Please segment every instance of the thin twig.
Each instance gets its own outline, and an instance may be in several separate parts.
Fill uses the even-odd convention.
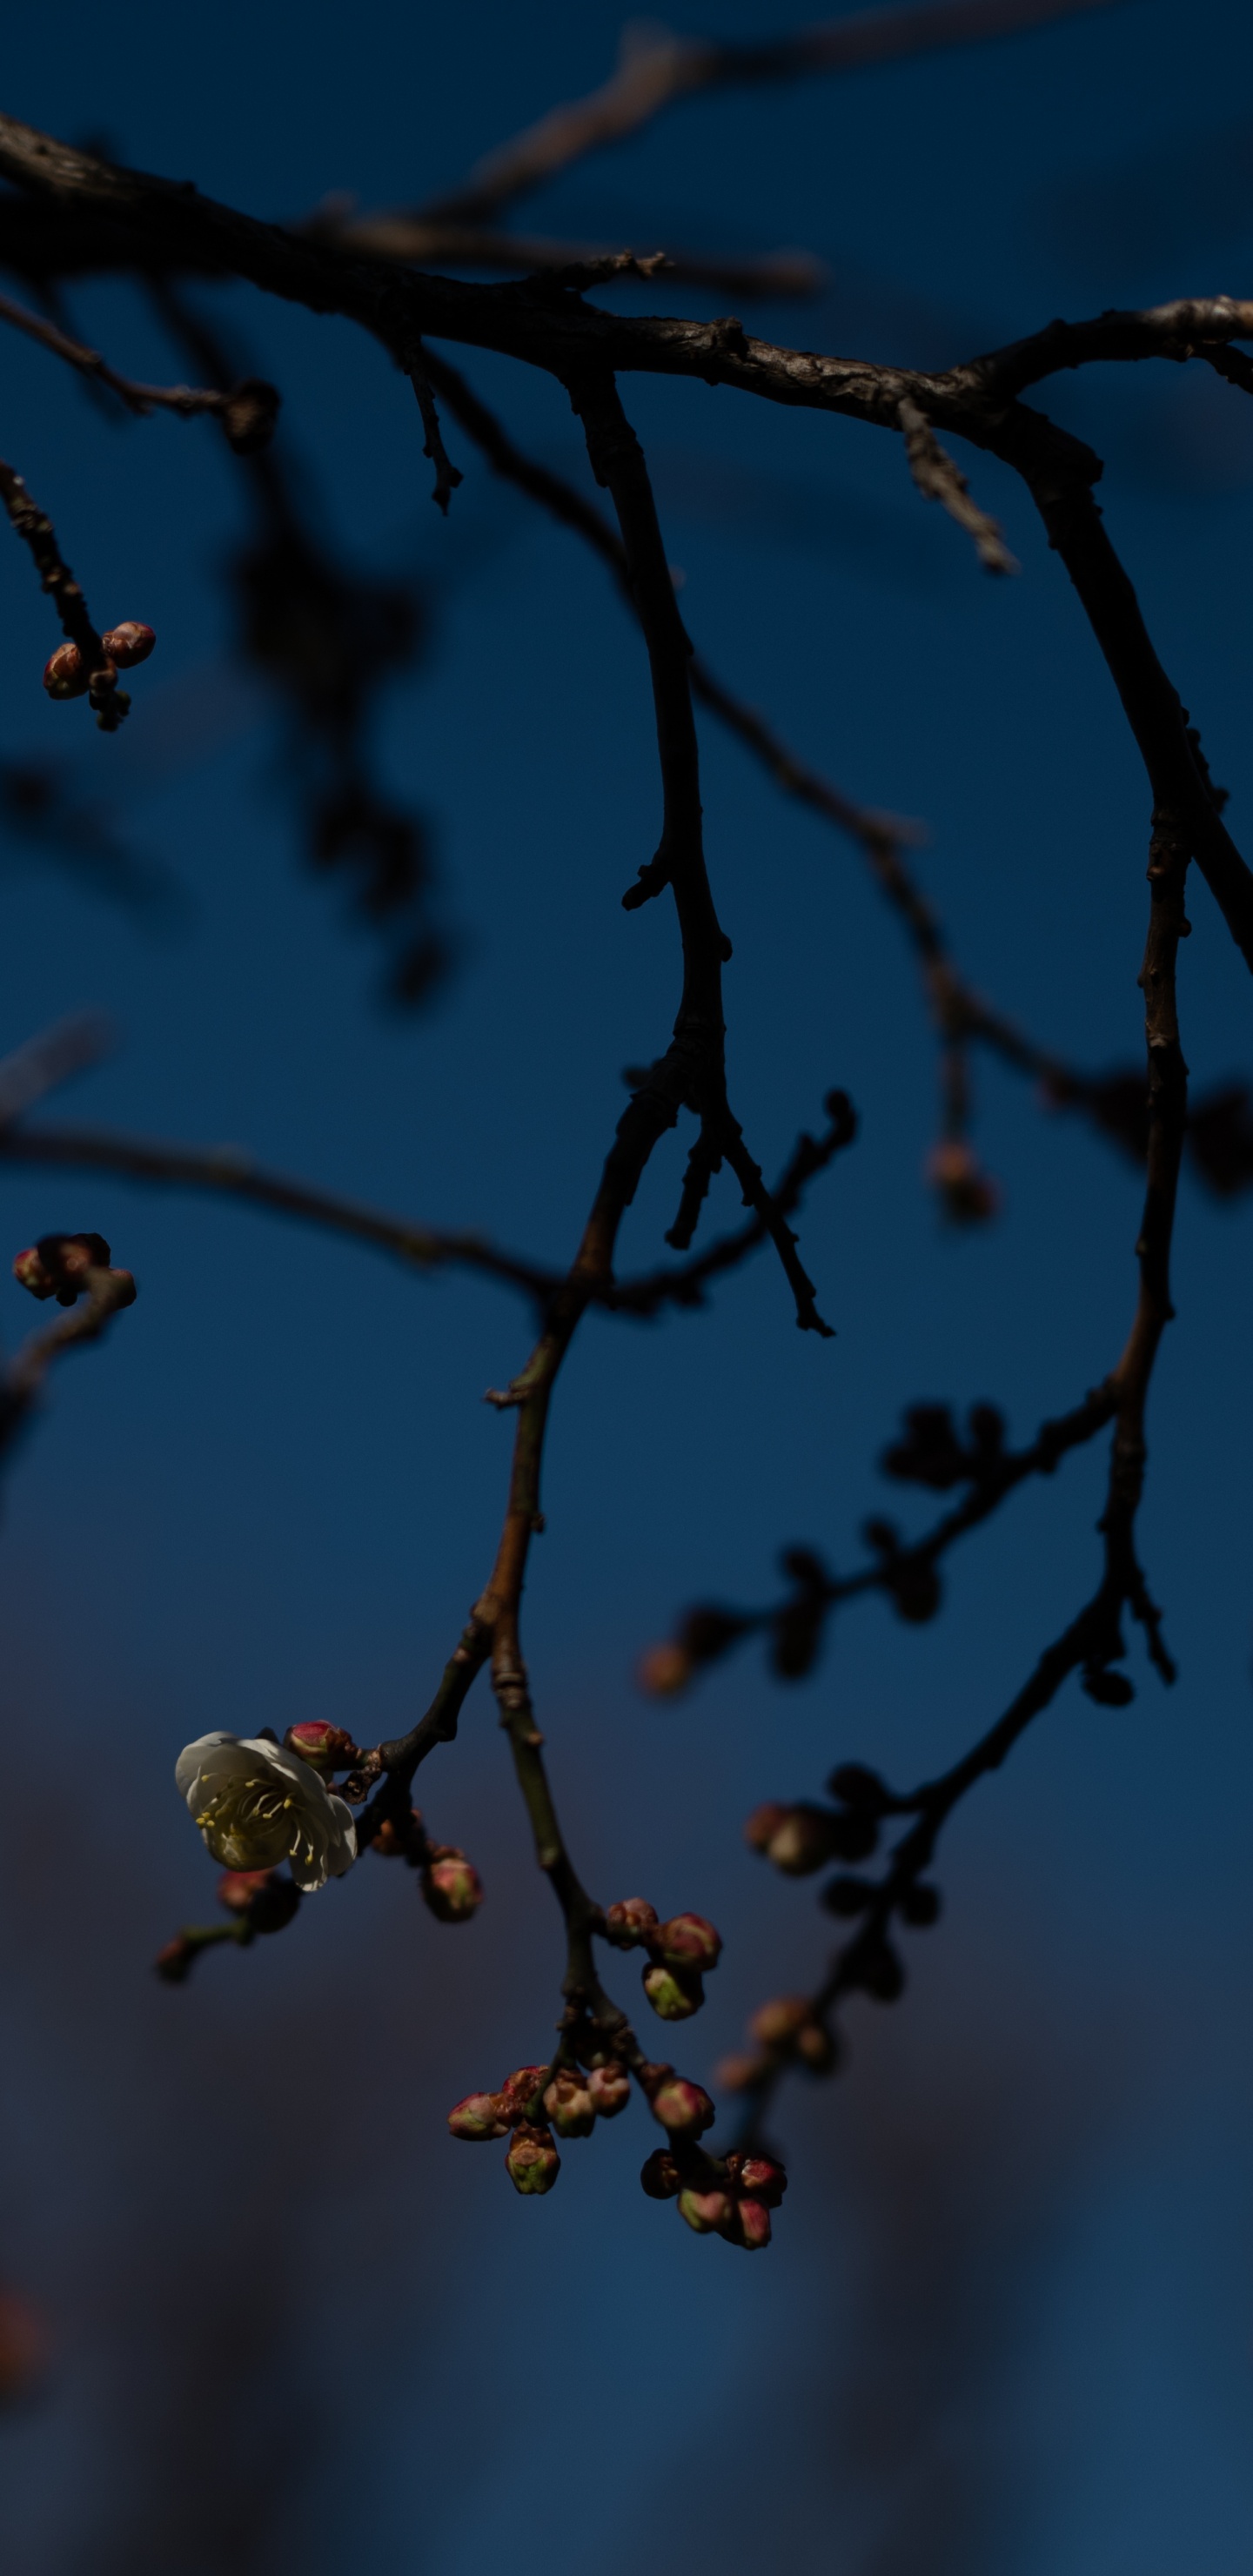
[[[413,353],[407,362],[405,370],[412,382],[422,418],[425,434],[424,454],[433,464],[435,471],[432,500],[446,518],[452,493],[463,481],[461,471],[450,462],[444,446],[437,408],[423,354]]]
[[[924,498],[938,501],[948,514],[972,536],[981,564],[993,574],[1015,574],[1020,568],[1005,544],[1000,524],[971,500],[967,480],[935,436],[925,416],[915,403],[903,398],[898,410],[908,464],[914,481]]]
[[[134,381],[116,372],[97,351],[71,337],[55,323],[35,315],[9,297],[0,294],[0,319],[19,329],[92,380],[110,388],[134,415],[146,416],[156,409],[166,409],[186,418],[207,414],[219,419],[231,444],[248,452],[265,443],[280,403],[276,390],[252,379],[223,391],[182,386],[164,387]]]
[[[14,529],[30,551],[45,590],[52,598],[64,634],[78,649],[87,678],[89,701],[101,731],[115,732],[124,719],[131,703],[128,693],[117,687],[117,672],[89,616],[83,592],[61,556],[52,522],[31,498],[19,474],[0,459],[0,495]]]

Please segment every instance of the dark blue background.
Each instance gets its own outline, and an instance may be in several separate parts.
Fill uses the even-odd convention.
[[[8,2428],[0,2532],[21,2576],[260,2567],[740,2572],[804,2555],[844,2567],[1153,2576],[1240,2562],[1249,2501],[1248,1216],[1184,1188],[1173,1330],[1154,1387],[1144,1555],[1183,1674],[1109,1713],[1070,1690],[950,1833],[947,1914],[899,2015],[860,2018],[848,2083],[788,2099],[793,2191],[768,2261],[748,2267],[641,2199],[639,2114],[567,2159],[560,2190],[534,2211],[443,2135],[446,2104],[545,2048],[560,1957],[485,1697],[423,1783],[433,1828],[469,1845],[490,1887],[481,1920],[454,1937],[372,1860],[275,1945],[210,1961],[187,1993],[155,1989],[146,1960],[212,1885],[170,1779],[188,1737],[323,1714],[372,1733],[417,1713],[491,1558],[511,1433],[478,1399],[524,1356],[527,1318],[504,1293],[455,1278],[416,1282],[367,1253],[224,1206],[5,1169],[0,1192],[13,1248],[51,1224],[101,1226],[142,1290],[105,1349],[67,1368],[11,1483],[2,1566],[10,1716],[0,2268],[53,2312],[60,2353],[48,2402]],[[412,396],[359,334],[238,292],[221,300],[284,401],[333,540],[368,563],[422,567],[437,626],[427,666],[389,698],[380,757],[394,787],[437,819],[446,903],[467,944],[448,999],[414,1024],[376,1012],[371,945],[299,868],[264,697],[232,671],[217,565],[243,524],[238,469],[208,424],[105,424],[51,358],[7,336],[3,446],[50,511],[101,620],[142,615],[161,636],[123,740],[39,692],[49,622],[15,547],[4,556],[0,749],[65,750],[190,897],[185,920],[150,929],[9,848],[0,893],[0,1026],[13,1043],[72,1006],[104,1005],[126,1038],[65,1114],[219,1143],[433,1222],[472,1225],[555,1261],[572,1248],[631,1062],[664,1043],[677,983],[668,908],[623,917],[618,897],[654,844],[658,802],[643,651],[593,562],[468,455],[448,528],[433,513]],[[806,1210],[802,1246],[840,1337],[800,1337],[769,1260],[726,1283],[705,1318],[586,1326],[558,1393],[527,1612],[528,1651],[559,1798],[592,1885],[710,1911],[728,1932],[726,1958],[682,2062],[703,2076],[761,1994],[810,1981],[824,1941],[807,1889],[766,1878],[738,1842],[742,1814],[856,1754],[907,1776],[942,1765],[988,1722],[1093,1583],[1102,1461],[1078,1456],[955,1558],[943,1623],[918,1632],[856,1605],[811,1683],[785,1694],[748,1653],[676,1709],[639,1700],[631,1662],[695,1595],[765,1596],[780,1543],[806,1536],[848,1563],[903,1401],[998,1399],[1019,1436],[1076,1399],[1116,1356],[1134,1295],[1135,1174],[993,1067],[979,1067],[982,1142],[1006,1196],[995,1228],[943,1234],[921,1176],[933,1120],[931,1046],[899,935],[857,858],[704,726],[708,851],[728,929],[731,1083],[755,1153],[772,1169],[834,1081],[853,1092],[863,1132]],[[928,820],[922,872],[976,981],[1082,1064],[1128,1059],[1139,1044],[1147,795],[1109,680],[1019,486],[987,458],[970,465],[1023,567],[999,585],[909,485],[898,443],[850,424],[643,379],[627,383],[697,645],[850,794]],[[533,202],[536,226],[739,249],[805,243],[831,262],[822,308],[751,308],[750,327],[785,341],[934,364],[1106,304],[1248,288],[1253,37],[1222,0],[1139,0],[996,47],[683,108]],[[197,20],[136,0],[120,15],[72,4],[8,30],[6,105],[21,117],[279,218],[340,187],[384,205],[450,185],[482,148],[610,67],[616,11],[221,6]],[[1249,844],[1253,411],[1204,370],[1100,370],[1040,396],[1105,454],[1107,521]],[[1200,883],[1180,999],[1197,1082],[1250,1066],[1248,982]],[[565,398],[543,377],[470,355],[467,370],[537,454],[585,475]],[[74,289],[80,327],[132,374],[182,374],[129,288]],[[656,1159],[626,1233],[628,1262],[655,1259],[681,1170],[677,1138]],[[636,306],[715,311],[727,300],[656,286]],[[718,31],[757,32],[749,0],[726,0]]]

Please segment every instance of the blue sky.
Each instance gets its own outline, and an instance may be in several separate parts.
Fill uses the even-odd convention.
[[[21,2576],[250,2565],[446,2571],[497,2552],[571,2576],[592,2544],[608,2576],[713,2551],[729,2576],[790,2551],[889,2576],[925,2529],[956,2570],[1151,2576],[1240,2563],[1249,2496],[1248,1675],[1247,1209],[1183,1190],[1173,1328],[1154,1389],[1144,1551],[1182,1676],[1109,1713],[1070,1692],[954,1826],[942,1871],[949,1907],[902,2009],[858,2030],[849,2080],[788,2103],[795,2186],[768,2262],[744,2266],[641,2199],[639,2117],[569,2157],[559,2192],[533,2209],[443,2136],[447,2103],[542,2049],[560,1969],[486,1700],[424,1783],[431,1822],[480,1861],[490,1897],[471,1931],[442,1934],[373,1862],[270,1944],[162,1994],[145,1960],[210,1884],[169,1777],[188,1737],[323,1714],[377,1733],[416,1714],[488,1566],[509,1432],[479,1401],[525,1354],[527,1317],[493,1287],[406,1277],[366,1252],[183,1196],[0,1169],[12,1248],[53,1224],[100,1226],[142,1289],[106,1348],[67,1367],[11,1481],[1,1562],[11,1771],[0,2268],[52,2309],[62,2354],[50,2403],[12,2426],[0,2526]],[[65,751],[184,900],[149,923],[6,846],[0,886],[0,1029],[13,1043],[70,1008],[104,1007],[122,1041],[62,1114],[214,1144],[558,1261],[572,1245],[632,1062],[661,1046],[675,1002],[675,933],[662,905],[624,917],[618,898],[654,845],[657,795],[642,650],[594,564],[448,438],[466,476],[446,528],[431,507],[412,397],[373,346],[241,290],[219,308],[286,399],[281,431],[328,535],[353,561],[422,578],[431,650],[385,700],[377,752],[390,788],[429,816],[462,965],[438,1007],[406,1022],[376,1007],[377,950],[299,862],[266,698],[235,668],[218,567],[247,526],[238,468],[208,424],[104,422],[50,358],[9,337],[3,449],[49,508],[100,618],[147,617],[161,639],[117,743],[39,691],[48,622],[15,547],[5,559],[0,753]],[[953,1559],[943,1621],[907,1631],[873,1601],[842,1617],[817,1675],[784,1693],[747,1653],[676,1710],[639,1701],[631,1663],[691,1597],[766,1595],[780,1545],[805,1537],[848,1564],[863,1514],[893,1502],[873,1463],[909,1399],[997,1400],[1022,1436],[1110,1365],[1131,1307],[1137,1180],[1096,1141],[981,1065],[980,1141],[1006,1197],[994,1228],[946,1236],[920,1178],[933,1120],[930,1045],[898,934],[858,861],[703,728],[710,870],[736,952],[727,987],[733,1097],[767,1169],[842,1082],[863,1130],[806,1210],[802,1245],[839,1338],[798,1336],[777,1269],[761,1259],[696,1318],[586,1327],[556,1405],[526,1635],[559,1797],[593,1885],[715,1915],[728,1952],[686,2057],[702,2076],[761,1993],[810,1979],[825,1939],[807,1889],[766,1880],[738,1842],[742,1814],[856,1754],[906,1777],[942,1765],[991,1719],[1092,1583],[1101,1462],[1079,1456]],[[1021,490],[989,459],[970,464],[1023,569],[997,585],[911,487],[895,440],[698,387],[628,384],[697,646],[850,794],[927,820],[921,871],[976,982],[1082,1064],[1125,1061],[1138,1046],[1147,795],[1109,683]],[[532,201],[537,227],[750,250],[804,243],[831,267],[821,306],[751,309],[767,337],[931,365],[1105,304],[1244,289],[1253,223],[1243,178],[1253,36],[1219,0],[1132,0],[1068,27],[861,77],[694,103]],[[537,13],[223,6],[195,23],[137,0],[117,23],[72,1],[9,34],[9,109],[276,217],[340,188],[385,205],[448,186],[483,147],[609,68],[619,22],[599,1]],[[1166,367],[1099,371],[1040,396],[1106,456],[1106,516],[1248,844],[1253,409],[1218,379]],[[1198,1085],[1250,1068],[1246,977],[1201,885],[1180,976],[1185,1048]],[[576,425],[548,380],[470,355],[466,370],[534,452],[580,475]],[[130,288],[74,289],[75,320],[130,373],[183,373]],[[154,2463],[177,2461],[179,2427],[218,2460],[222,2530],[189,2472],[154,2538]],[[681,1169],[672,1139],[631,1214],[626,1257],[655,1259]],[[570,2460],[609,2435],[608,2488],[570,2484]],[[707,312],[720,301],[674,286],[633,300]],[[721,33],[762,25],[732,0]]]

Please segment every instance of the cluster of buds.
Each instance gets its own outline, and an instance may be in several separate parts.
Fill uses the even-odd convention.
[[[726,1653],[753,1624],[748,1618],[713,1605],[699,1605],[686,1614],[675,1637],[658,1643],[644,1652],[637,1667],[637,1681],[644,1692],[653,1697],[674,1697],[685,1691],[699,1670]]]
[[[383,1858],[402,1858],[421,1873],[420,1882],[424,1902],[439,1921],[454,1924],[470,1921],[483,1901],[483,1887],[477,1872],[460,1847],[431,1841],[419,1810],[413,1808],[383,1819],[375,1831],[372,1848]]]
[[[949,1137],[936,1145],[925,1166],[929,1183],[936,1191],[945,1217],[953,1224],[967,1226],[986,1222],[998,1213],[1002,1194],[995,1180],[985,1171],[968,1141]]]
[[[112,1303],[116,1306],[133,1303],[136,1292],[131,1272],[112,1269],[109,1243],[95,1232],[71,1234],[49,1234],[17,1254],[11,1268],[16,1282],[41,1302],[54,1297],[61,1306],[72,1307],[80,1296],[103,1284],[100,1274],[108,1274]]]
[[[569,2140],[590,2136],[598,2120],[617,2118],[631,2098],[628,2069],[593,2023],[575,2015],[564,2036],[559,2056],[551,2066],[525,2066],[513,2071],[497,2093],[474,2094],[455,2105],[447,2120],[451,2135],[466,2142],[484,2142],[513,2133],[505,2164],[516,2189],[528,2195],[551,2190],[561,2166],[554,2136]],[[659,2082],[673,2073],[669,2068],[647,2069]]]
[[[771,2242],[771,2210],[779,2206],[788,2183],[784,2168],[776,2159],[747,2151],[732,2150],[723,2158],[712,2158],[700,2149],[676,2140],[668,2149],[655,2151],[646,2161],[640,2177],[645,2194],[654,2199],[675,2199],[680,2217],[696,2234],[715,2234],[744,2250],[762,2250]]]
[[[704,1916],[684,1912],[661,1923],[654,1908],[643,1899],[631,1898],[608,1907],[605,1917],[605,1936],[613,1946],[624,1950],[638,1947],[647,1950],[650,1964],[643,1970],[643,1990],[651,2007],[662,2020],[675,2021],[691,2017],[704,2001],[703,1976],[716,1967],[722,1947],[721,1935]]]
[[[79,646],[67,640],[48,658],[43,675],[43,686],[50,697],[59,700],[75,699],[91,691],[115,690],[118,671],[138,666],[152,654],[156,640],[154,630],[142,621],[126,620],[100,637],[107,658],[105,668],[90,673]]]

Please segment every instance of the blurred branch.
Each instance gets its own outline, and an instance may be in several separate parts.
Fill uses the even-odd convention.
[[[646,254],[600,242],[516,234],[428,220],[420,210],[394,209],[360,216],[333,208],[320,210],[301,227],[313,237],[350,251],[412,265],[497,270],[516,275],[555,274],[567,283],[609,282],[614,276],[645,279],[660,275],[671,281],[735,294],[781,300],[805,300],[821,294],[828,280],[824,262],[802,250],[784,250],[765,255],[715,256],[669,246]]]
[[[933,50],[994,39],[1109,4],[1109,0],[937,0],[924,0],[924,5],[868,10],[758,42],[732,43],[680,37],[650,28],[624,46],[619,68],[607,82],[581,100],[552,109],[534,125],[481,159],[461,186],[427,201],[426,218],[479,221],[595,150],[626,139],[671,104],[705,91],[856,70]]]
[[[268,442],[281,403],[276,389],[251,378],[224,391],[150,385],[126,378],[111,368],[100,353],[71,338],[53,322],[34,315],[5,295],[0,295],[0,321],[7,322],[96,382],[111,388],[134,415],[146,416],[154,409],[167,409],[185,418],[209,413],[218,419],[231,446],[248,454]]]

